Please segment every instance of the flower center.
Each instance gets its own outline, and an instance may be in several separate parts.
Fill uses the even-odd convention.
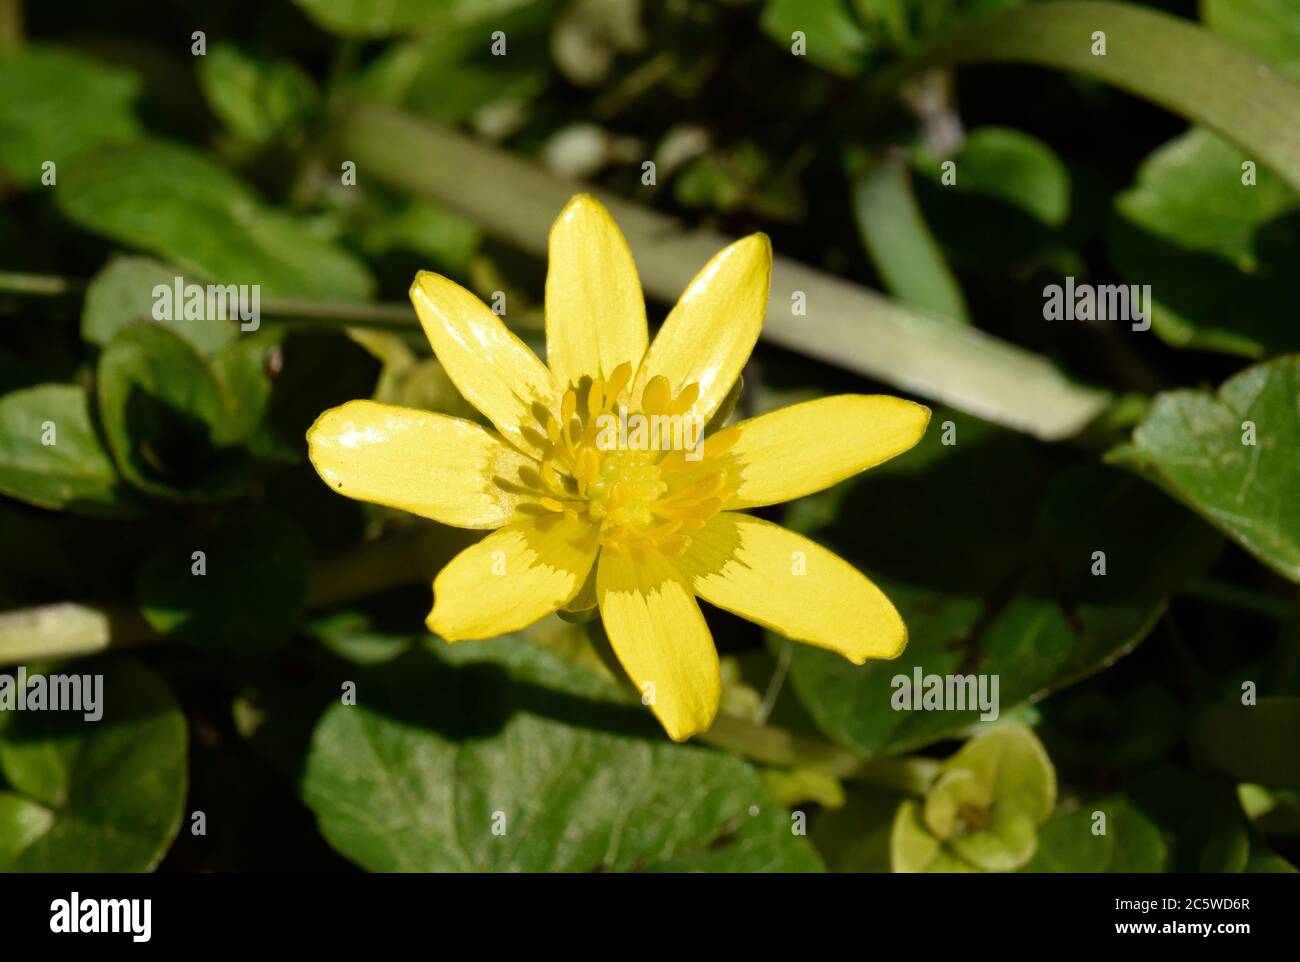
[[[613,547],[654,547],[671,556],[687,550],[691,535],[721,510],[735,489],[735,472],[721,456],[739,437],[732,429],[703,438],[703,418],[692,410],[699,393],[698,384],[689,384],[674,397],[666,377],[651,377],[638,399],[630,398],[631,363],[623,363],[606,380],[587,378],[564,393],[558,412],[536,405],[533,420],[521,430],[541,451],[536,475],[523,478],[535,500],[522,509],[574,519],[584,515],[600,529],[600,543]]]

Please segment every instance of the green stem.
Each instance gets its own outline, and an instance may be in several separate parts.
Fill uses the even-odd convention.
[[[919,756],[868,759],[853,751],[825,741],[767,725],[760,726],[726,715],[719,715],[710,729],[698,738],[705,743],[735,752],[759,763],[787,768],[802,768],[814,770],[847,780],[862,782],[905,794],[923,796],[939,770],[941,762]]]
[[[85,285],[82,281],[57,275],[53,275],[0,271],[0,293],[16,294],[37,297],[58,297],[81,291]]]
[[[0,0],[0,54],[14,53],[22,48],[24,37],[24,13],[22,0]]]
[[[295,298],[269,298],[261,301],[262,314],[269,319],[309,321],[389,328],[418,328],[418,319],[411,305],[400,303],[349,302]],[[57,297],[83,292],[87,284],[84,280],[62,276],[13,272],[0,272],[0,293],[37,297]]]
[[[262,313],[268,318],[286,320],[304,320],[345,324],[351,326],[365,326],[387,328],[419,328],[418,319],[411,305],[399,303],[367,303],[278,298],[262,301]]]
[[[1287,622],[1300,613],[1300,605],[1295,598],[1289,600],[1270,593],[1211,579],[1204,579],[1188,585],[1180,594],[1222,606],[1261,615],[1278,621]]]
[[[164,640],[132,608],[71,602],[0,612],[0,665],[13,665],[39,661],[89,656],[116,649],[153,644]],[[306,605],[310,608],[323,608],[410,583],[432,579],[431,551],[436,543],[425,531],[367,543],[347,555],[319,563],[313,568]]]
[[[762,334],[766,340],[1044,439],[1072,437],[1103,411],[1110,395],[1072,382],[1046,359],[972,328],[963,328],[913,312],[878,293],[779,256],[774,260],[770,306]],[[551,221],[580,186],[557,179],[535,163],[381,104],[356,105],[341,117],[336,150],[378,181],[456,210],[492,234],[534,255],[545,256]],[[651,298],[671,304],[711,256],[733,239],[708,229],[688,229],[668,217],[631,202],[601,194],[635,254],[642,283]]]
[[[984,62],[1021,62],[1072,72],[1117,86],[1223,135],[1300,190],[1300,89],[1268,66],[1192,22],[1156,10],[1107,0],[1058,0],[1021,6],[968,23],[904,66],[902,74],[940,66]],[[1105,55],[1093,54],[1096,32],[1105,33]],[[896,73],[880,83],[897,84],[901,79]]]

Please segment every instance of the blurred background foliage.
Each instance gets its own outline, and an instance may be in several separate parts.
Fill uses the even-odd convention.
[[[1291,0],[1174,0],[1132,5],[1019,0],[317,0],[0,3],[0,664],[106,673],[106,720],[92,726],[54,714],[0,714],[0,868],[12,870],[453,870],[1290,871],[1300,851],[1300,378],[1294,283],[1299,265],[1300,8]],[[770,515],[841,552],[881,584],[903,612],[913,640],[900,660],[859,668],[711,609],[706,614],[724,657],[723,717],[698,744],[670,744],[625,687],[597,627],[548,619],[512,637],[451,648],[423,631],[432,573],[473,536],[332,495],[306,463],[304,430],[323,409],[359,396],[475,418],[427,350],[404,294],[416,269],[443,271],[486,298],[505,291],[508,323],[540,351],[544,231],[571,189],[537,173],[600,187],[606,196],[726,235],[767,230],[779,255],[843,283],[872,310],[835,313],[810,290],[808,313],[760,346],[746,372],[737,417],[829,392],[911,391],[936,409],[929,436],[907,456]],[[152,321],[153,287],[187,281],[261,284],[261,328],[207,320]],[[1088,284],[1151,284],[1152,331],[1114,320],[1044,321],[1043,290],[1068,275]],[[892,677],[913,672],[997,674],[1003,716],[894,710]],[[870,359],[885,329],[903,346],[948,345],[926,371]],[[624,222],[646,277],[675,277],[647,231]],[[1089,412],[1070,430],[1036,428],[1057,396]],[[514,164],[452,165],[466,134]],[[1108,60],[1092,69],[1093,29],[1107,32]],[[508,836],[491,835],[493,813],[508,812]],[[196,547],[206,552],[206,576],[190,575]],[[1033,56],[1005,53],[1028,32]],[[395,131],[358,144],[357,129]]]

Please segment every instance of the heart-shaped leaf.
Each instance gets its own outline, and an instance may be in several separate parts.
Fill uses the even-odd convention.
[[[765,796],[760,779],[747,763],[709,749],[668,742],[643,712],[609,683],[513,636],[492,641],[420,650],[356,676],[356,705],[338,704],[328,710],[317,727],[304,778],[304,799],[318,816],[323,834],[338,850],[366,868],[378,871],[816,870],[820,863],[805,839],[793,835],[791,816]]]
[[[150,870],[158,864],[180,827],[186,794],[186,722],[163,679],[134,661],[97,661],[58,665],[48,670],[64,675],[102,676],[100,720],[85,720],[84,712],[46,711],[5,711],[0,716],[0,870],[16,872],[121,872]]]
[[[1150,285],[1153,330],[1170,344],[1255,356],[1300,347],[1300,336],[1293,322],[1292,278],[1300,250],[1296,226],[1300,221],[1300,198],[1274,173],[1213,133],[1195,128],[1153,152],[1140,167],[1135,185],[1117,197],[1107,237],[1112,258],[1127,282]]]
[[[1226,381],[1215,395],[1199,390],[1177,390],[1159,395],[1127,444],[1108,452],[1107,461],[1129,465],[1198,512],[1261,561],[1293,581],[1300,581],[1300,472],[1296,454],[1300,449],[1300,357],[1288,356],[1249,368]]]
[[[78,385],[48,384],[12,392],[0,398],[0,493],[41,507],[65,510],[81,514],[110,516],[135,514],[142,505],[122,481],[93,424],[86,390]]]
[[[169,328],[151,321],[132,324],[118,331],[102,354],[99,366],[100,411],[110,448],[124,476],[142,490],[159,497],[222,498],[239,491],[245,466],[242,452],[233,447],[236,424],[228,408],[227,400],[210,367],[192,346]]]

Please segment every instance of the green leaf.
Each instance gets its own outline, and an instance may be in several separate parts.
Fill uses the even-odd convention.
[[[137,572],[136,591],[144,618],[158,633],[216,651],[249,657],[264,655],[285,643],[296,629],[303,610],[309,580],[311,555],[309,542],[297,524],[269,510],[248,507],[180,534],[155,548]]]
[[[1300,697],[1263,697],[1256,704],[1214,703],[1203,706],[1193,715],[1189,736],[1193,749],[1205,761],[1239,781],[1271,786],[1300,788]]]
[[[845,784],[845,806],[834,810],[817,812],[810,819],[809,836],[830,870],[837,872],[887,872],[891,871],[890,840],[892,825],[899,806],[899,796],[867,786]]]
[[[1267,62],[1274,64],[1290,78],[1300,80],[1300,9],[1290,0],[1201,0],[1201,16],[1209,29]]]
[[[79,385],[48,384],[12,392],[0,398],[0,493],[41,507],[66,510],[81,514],[110,516],[134,514],[140,506],[122,480],[92,421],[87,391]]]
[[[440,272],[456,277],[468,274],[471,260],[480,246],[482,235],[476,225],[440,205],[404,199],[394,200],[384,197],[376,200],[372,194],[368,196],[374,207],[369,221],[362,225],[360,240],[369,256],[376,258],[394,251],[402,251],[418,256]]]
[[[843,76],[852,76],[862,70],[868,45],[863,29],[852,14],[845,0],[768,0],[764,7],[760,22],[765,33],[784,48],[792,49],[794,32],[802,32],[805,38],[805,55],[812,63]]]
[[[1001,271],[1066,243],[1067,222],[1071,214],[1072,182],[1066,166],[1047,144],[1021,131],[997,127],[981,127],[969,132],[958,154],[944,158],[920,148],[913,152],[910,165],[917,177],[916,192],[925,219],[956,267],[972,270]]]
[[[357,90],[435,120],[450,122],[468,119],[478,111],[493,104],[531,99],[544,86],[547,67],[544,31],[547,6],[526,5],[509,17],[493,21],[491,30],[504,30],[511,45],[505,57],[492,55],[490,31],[480,24],[431,32],[415,39],[393,44],[358,76]],[[525,44],[528,35],[537,42]]]
[[[1153,683],[1145,683],[1121,693],[1104,692],[1093,686],[1084,686],[1084,690],[1050,699],[1044,706],[1044,727],[1040,732],[1058,765],[1063,768],[1076,767],[1090,772],[1134,770],[1153,763],[1168,753],[1181,739],[1180,706],[1167,690]]]
[[[359,3],[354,0],[294,0],[308,15],[324,28],[347,36],[366,37],[379,37],[397,33],[421,31],[436,33],[477,22],[488,21],[524,7],[535,4],[536,0],[442,0],[433,4],[426,0],[390,0],[382,5]]]
[[[157,141],[100,151],[71,167],[60,180],[56,198],[63,213],[84,228],[158,255],[181,266],[185,271],[222,284],[260,285],[261,298],[303,296],[361,300],[370,297],[374,283],[365,265],[354,256],[308,230],[298,218],[265,206],[251,188],[201,154],[181,145]]]
[[[979,723],[980,710],[910,710],[921,701],[927,676],[986,676],[986,696],[997,678],[1000,714],[1103,668],[1146,636],[1176,586],[1204,571],[1221,544],[1212,531],[1173,502],[1120,473],[1087,463],[1054,476],[1042,453],[1021,440],[977,422],[939,413],[925,439],[909,454],[797,505],[786,522],[844,555],[880,586],[900,611],[909,630],[909,645],[898,659],[855,666],[833,653],[795,644],[791,665],[792,685],[820,727],[836,740],[872,755],[901,753],[962,732]],[[1105,553],[1106,575],[1093,575],[1098,550]],[[917,670],[922,673],[922,689],[913,691]]]
[[[1035,853],[1037,827],[1049,818],[1056,801],[1056,778],[1050,759],[1031,730],[1016,723],[992,728],[968,742],[944,763],[939,775],[928,790],[923,803],[904,802],[895,818],[891,840],[891,860],[895,871],[1012,871],[1025,865]]]
[[[81,322],[82,338],[103,348],[119,330],[132,322],[154,320],[155,288],[161,285],[173,291],[176,279],[181,273],[178,269],[144,257],[115,257],[92,279],[86,292]],[[180,311],[172,311],[173,317],[158,322],[171,328],[202,354],[209,355],[218,351],[234,337],[236,329],[231,321],[217,318],[185,319]]]
[[[103,674],[100,721],[85,721],[82,713],[46,711],[6,712],[0,715],[0,770],[9,790],[0,790],[0,870],[14,872],[145,872],[157,866],[180,827],[186,795],[187,730],[183,716],[166,684],[153,672],[132,660],[66,663],[50,670],[63,674]]]
[[[301,123],[316,106],[319,95],[312,77],[292,61],[259,56],[227,43],[219,43],[199,59],[198,74],[199,84],[212,110],[233,133],[255,145],[266,145]]]
[[[1123,795],[1084,803],[1080,809],[1053,817],[1039,830],[1037,852],[1023,871],[1036,873],[1055,872],[1123,873],[1164,871],[1167,852],[1165,841],[1158,827]],[[1104,813],[1104,823],[1096,817],[1096,813]]]
[[[790,815],[767,798],[757,775],[747,763],[711,750],[668,742],[642,709],[610,684],[514,637],[419,650],[357,677],[357,704],[331,706],[317,727],[303,782],[304,799],[318,816],[322,833],[337,850],[373,871],[611,871],[628,870],[809,871],[821,867],[807,840],[792,835]]]
[[[1128,786],[1126,794],[1130,801],[1157,825],[1169,844],[1167,871],[1220,873],[1243,871],[1248,861],[1251,846],[1247,820],[1242,811],[1233,782],[1223,777],[1194,772],[1171,765],[1148,770]]]
[[[1134,432],[1131,443],[1109,451],[1106,460],[1130,466],[1195,510],[1265,564],[1294,581],[1300,581],[1300,498],[1296,497],[1296,453],[1300,448],[1300,357],[1289,356],[1251,367],[1227,380],[1215,395],[1200,390],[1180,390],[1161,393]]]
[[[978,195],[1001,201],[1047,226],[1062,226],[1070,212],[1070,177],[1065,165],[1047,143],[1016,129],[987,126],[976,128],[968,133],[958,154],[953,157],[955,182],[950,187],[957,194]],[[913,156],[914,167],[935,183],[943,185],[943,159],[919,149]]]
[[[1174,345],[1254,356],[1300,347],[1300,336],[1292,322],[1292,280],[1300,249],[1295,227],[1300,221],[1300,197],[1274,173],[1256,165],[1254,185],[1246,184],[1242,165],[1255,159],[1206,130],[1191,130],[1150,154],[1139,169],[1135,185],[1115,199],[1115,214],[1107,229],[1111,257],[1127,282],[1150,285],[1154,303],[1153,326],[1159,337]]]
[[[1176,16],[1132,4],[1102,0],[1057,0],[1051,3],[1032,3],[973,21],[944,38],[910,65],[915,70],[978,62],[1014,62],[1035,64],[1095,78],[1147,99],[1229,139],[1300,190],[1300,128],[1290,120],[1300,112],[1300,88],[1209,31]],[[1097,30],[1106,34],[1106,55],[1094,54],[1092,38]],[[1242,110],[1242,103],[1251,103],[1252,110]]]
[[[233,425],[226,400],[210,368],[193,347],[170,329],[152,321],[128,325],[116,334],[101,356],[98,373],[100,410],[109,446],[123,475],[140,489],[160,497],[221,498],[236,492],[242,483],[245,463],[241,452],[231,447]]]
[[[410,628],[387,628],[378,624],[364,611],[345,609],[319,617],[304,627],[304,633],[318,641],[338,656],[361,665],[380,664],[394,660],[412,647],[414,640]]]
[[[866,249],[888,290],[903,303],[935,316],[957,322],[970,323],[960,284],[953,275],[916,202],[907,168],[899,157],[882,157],[853,179],[852,191],[855,220]]]
[[[56,164],[56,186],[62,188],[65,166],[101,145],[131,141],[140,134],[132,106],[139,88],[135,76],[71,51],[38,45],[26,47],[16,54],[0,58],[0,166],[20,184],[29,186],[41,183],[44,162]]]

